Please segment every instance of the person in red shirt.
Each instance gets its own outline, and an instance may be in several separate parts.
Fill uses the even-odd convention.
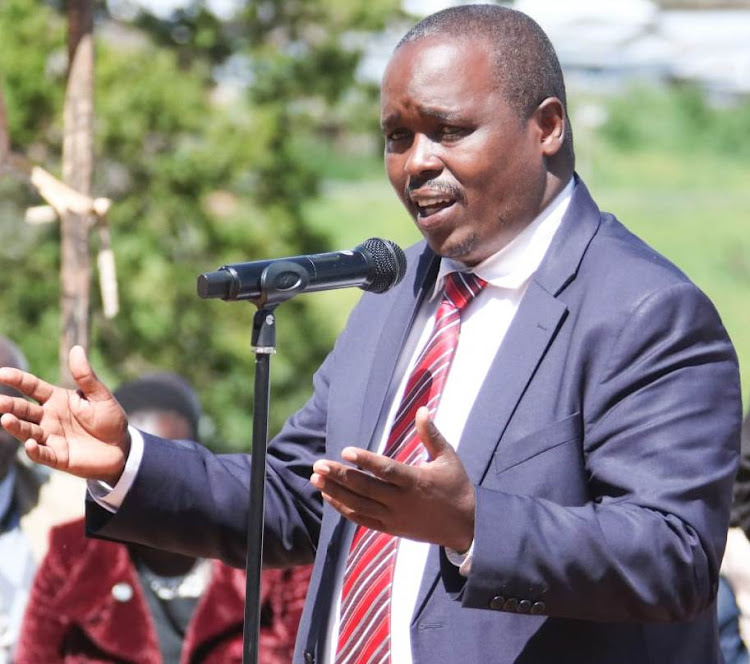
[[[86,538],[84,519],[80,519],[51,529],[49,551],[37,573],[24,617],[15,661],[19,664],[79,664],[109,662],[143,664],[227,664],[242,662],[245,572],[217,562],[137,545]],[[177,375],[161,372],[123,385],[114,393],[135,426],[159,435],[175,439],[197,439],[200,405],[192,389]],[[263,570],[261,599],[262,617],[258,653],[261,664],[284,664],[291,661],[296,634],[309,580],[310,566],[287,569]]]

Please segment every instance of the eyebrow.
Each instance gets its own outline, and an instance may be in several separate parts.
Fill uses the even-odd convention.
[[[428,107],[418,106],[417,110],[420,116],[425,116],[434,120],[442,122],[455,122],[461,119],[461,115],[455,112]],[[390,126],[397,125],[400,121],[401,114],[397,113],[392,113],[381,120],[381,130]]]

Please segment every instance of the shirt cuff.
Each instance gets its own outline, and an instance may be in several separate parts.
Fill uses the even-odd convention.
[[[105,482],[98,480],[87,480],[87,489],[93,500],[102,508],[112,513],[116,513],[119,509],[135,480],[143,457],[144,447],[144,441],[140,431],[129,426],[128,430],[130,435],[130,448],[123,473],[114,487]]]
[[[459,572],[463,577],[468,577],[470,573],[474,546],[474,539],[472,542],[468,550],[462,553],[459,553],[451,549],[444,547],[446,557],[450,563],[459,568]]]

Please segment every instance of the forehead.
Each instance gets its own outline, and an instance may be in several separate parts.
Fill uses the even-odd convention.
[[[497,87],[489,46],[484,39],[470,40],[461,38],[455,39],[442,35],[423,38],[415,42],[402,45],[393,55],[385,71],[381,86],[381,114],[383,121],[387,121],[390,116],[425,109],[457,112],[481,108],[491,103],[496,103]]]

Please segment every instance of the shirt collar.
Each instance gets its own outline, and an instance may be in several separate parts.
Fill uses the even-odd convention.
[[[545,209],[506,246],[474,267],[472,271],[493,286],[513,290],[521,288],[537,269],[546,253],[568,207],[576,181],[572,177],[569,182]],[[449,273],[457,271],[466,271],[466,266],[461,262],[443,257],[441,262],[432,297],[442,292],[444,280]]]

